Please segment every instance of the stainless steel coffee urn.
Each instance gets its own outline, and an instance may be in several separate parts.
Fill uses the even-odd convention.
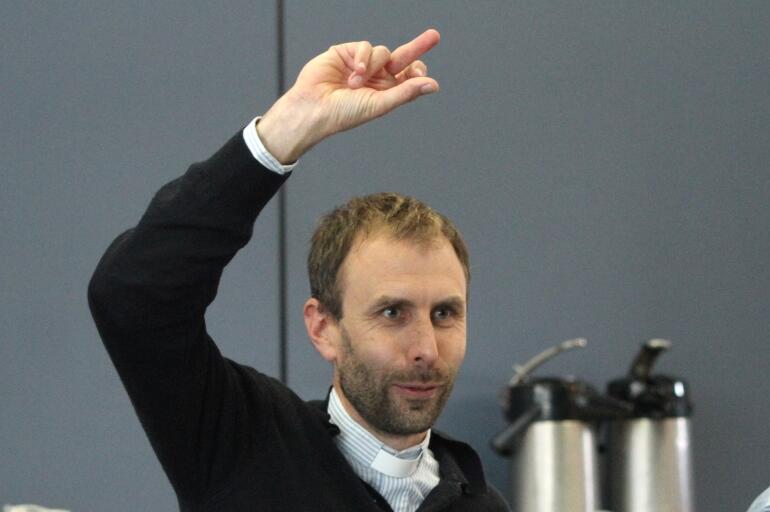
[[[511,422],[508,427],[492,439],[492,447],[499,453],[511,458],[512,509],[520,512],[594,512],[600,508],[598,461],[596,453],[595,420],[628,413],[628,406],[600,394],[588,384],[571,378],[530,378],[531,371],[562,351],[587,345],[585,339],[576,339],[567,341],[536,356],[523,366],[515,367],[516,373],[504,392],[503,407],[506,418]]]
[[[607,496],[607,508],[615,512],[690,512],[694,510],[690,420],[692,409],[687,383],[679,379],[663,375],[650,375],[651,369],[657,357],[672,345],[667,340],[653,339],[644,344],[632,365],[628,376],[611,381],[607,387],[610,397],[630,403],[633,408],[632,417],[607,421],[606,482],[604,486]]]

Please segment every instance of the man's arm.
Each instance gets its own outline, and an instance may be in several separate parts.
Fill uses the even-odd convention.
[[[193,165],[183,176],[161,188],[137,226],[115,239],[101,260],[89,285],[89,301],[96,325],[159,458],[181,498],[198,499],[221,486],[241,455],[238,442],[266,429],[270,396],[243,396],[240,370],[222,357],[206,331],[204,313],[215,296],[223,268],[249,239],[258,213],[287,178],[257,164],[239,133],[209,160]],[[268,150],[283,163],[291,162],[324,138],[378,117],[437,86],[435,81],[425,76],[425,65],[415,59],[438,42],[438,33],[430,30],[392,53],[364,42],[336,45],[306,64],[294,85],[259,122],[259,134]],[[247,401],[261,413],[257,418],[245,407]]]
[[[240,248],[248,242],[256,215],[286,178],[257,165],[239,133],[207,161],[192,165],[185,175],[164,186],[156,195],[137,226],[118,237],[103,256],[89,284],[89,302],[98,330],[156,453],[180,498],[196,502],[223,485],[230,471],[239,466],[239,443],[248,438],[244,422],[251,422],[255,430],[262,428],[267,418],[248,417],[237,369],[223,358],[206,331],[204,312],[215,296],[222,270]],[[267,405],[267,396],[252,396],[253,403]]]

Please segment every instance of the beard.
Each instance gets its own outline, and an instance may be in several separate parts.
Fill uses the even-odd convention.
[[[397,371],[377,370],[358,358],[353,348],[349,335],[343,327],[341,333],[343,356],[337,367],[340,385],[345,396],[362,418],[370,425],[381,432],[393,435],[410,435],[424,432],[431,428],[442,411],[452,389],[457,369],[419,368]],[[399,383],[417,383],[417,382],[434,384],[438,386],[433,396],[425,399],[394,396],[393,385]]]

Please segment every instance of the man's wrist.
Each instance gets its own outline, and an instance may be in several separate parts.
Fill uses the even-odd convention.
[[[261,119],[257,126],[257,133],[264,146],[281,164],[286,165],[295,162],[303,154],[324,138],[320,133],[319,124],[312,108],[305,105],[303,101],[292,98],[290,91],[279,99]]]
[[[279,160],[266,149],[257,132],[256,127],[261,118],[257,117],[244,127],[242,134],[244,141],[252,155],[259,163],[269,170],[282,175],[289,173],[295,168],[298,162],[286,165],[281,164]]]

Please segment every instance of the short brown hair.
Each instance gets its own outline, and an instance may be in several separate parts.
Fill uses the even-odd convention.
[[[345,204],[336,208],[322,217],[312,237],[308,260],[308,271],[312,296],[336,319],[342,319],[342,292],[339,280],[339,271],[355,240],[360,236],[365,237],[381,229],[397,240],[409,240],[421,243],[433,241],[444,237],[452,246],[464,270],[466,282],[470,283],[469,257],[466,245],[459,231],[450,220],[421,201],[395,193],[378,193],[352,199]]]

